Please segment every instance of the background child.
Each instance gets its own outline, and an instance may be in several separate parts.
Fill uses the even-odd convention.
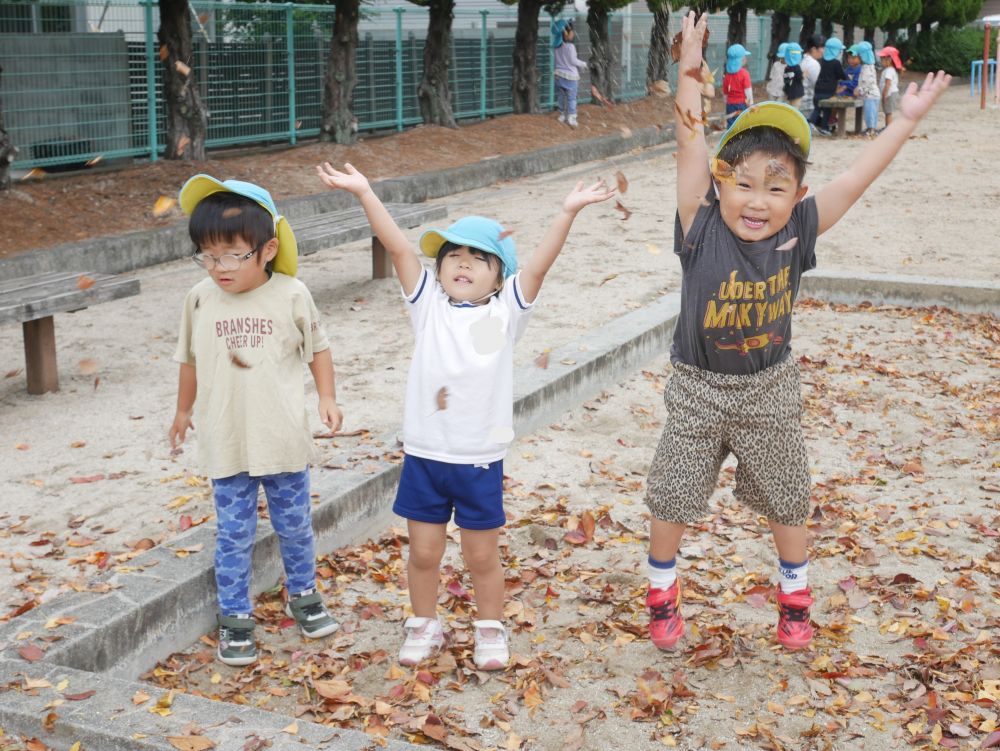
[[[795,42],[786,44],[785,59],[786,64],[783,83],[785,97],[791,106],[799,108],[804,91],[803,73],[801,67],[803,56],[802,48]]]
[[[776,101],[780,101],[785,98],[784,91],[784,76],[786,64],[785,57],[788,43],[781,43],[776,50],[776,58],[772,64],[766,91],[770,99]]]
[[[823,56],[820,62],[820,72],[815,84],[814,99],[813,123],[821,134],[827,136],[831,135],[830,126],[830,108],[820,108],[817,102],[835,95],[839,81],[845,78],[845,73],[840,58],[843,48],[843,43],[834,36],[826,40],[823,50]]]
[[[848,64],[844,66],[845,78],[838,82],[837,95],[854,97],[861,70],[861,62],[860,58],[856,52],[856,46],[853,46],[846,51]]]
[[[588,64],[578,59],[574,42],[575,34],[571,20],[559,19],[552,22],[551,31],[554,65],[554,83],[556,91],[557,107],[561,111],[557,121],[564,122],[574,128],[578,126],[577,115],[577,99],[580,70],[586,69]]]
[[[505,521],[502,495],[503,459],[513,436],[513,347],[529,321],[543,279],[558,255],[578,212],[589,204],[609,199],[614,193],[600,181],[585,189],[581,181],[567,196],[558,215],[522,271],[518,272],[513,239],[497,222],[480,217],[464,217],[444,230],[427,230],[419,240],[420,250],[437,261],[433,273],[423,268],[412,247],[360,172],[347,164],[343,173],[326,164],[316,169],[326,186],[347,190],[358,198],[375,233],[391,256],[411,318],[415,338],[414,353],[407,380],[403,435],[405,458],[393,511],[407,519],[409,539],[408,580],[413,616],[404,623],[406,636],[398,657],[402,665],[414,665],[434,653],[445,641],[436,609],[447,524],[453,516],[461,531],[461,552],[471,574],[479,620],[474,621],[474,665],[483,670],[503,669],[510,658],[503,624],[504,576],[498,553],[499,533]]]
[[[249,595],[259,487],[263,484],[272,523],[279,539],[289,595],[286,610],[307,637],[319,638],[339,629],[315,589],[315,552],[311,520],[308,465],[313,444],[306,409],[301,363],[308,363],[318,390],[320,419],[332,430],[340,429],[343,417],[336,403],[334,368],[328,344],[309,290],[296,278],[297,250],[294,234],[265,189],[250,183],[195,175],[180,190],[180,206],[190,217],[189,234],[197,249],[193,259],[209,273],[186,296],[175,358],[180,363],[177,411],[168,435],[172,447],[178,448],[197,416],[199,456],[212,482],[217,519],[215,570],[219,604],[217,659],[228,665],[248,665],[258,658]]]
[[[745,67],[746,59],[751,53],[740,44],[733,44],[727,50],[727,56],[723,81],[723,90],[726,100],[726,121],[728,125],[743,111],[753,104],[753,96],[752,85],[749,73]]]
[[[866,41],[862,41],[852,47],[862,63],[857,86],[855,90],[855,96],[863,100],[863,115],[865,126],[865,134],[870,137],[874,136],[877,128],[879,104],[881,99],[875,68],[875,57],[872,45]]]
[[[892,121],[899,97],[899,73],[904,69],[901,63],[898,50],[891,46],[886,46],[877,52],[882,68],[880,87],[882,106],[885,117],[887,127]]]
[[[788,649],[809,646],[813,633],[809,615],[813,599],[808,584],[806,519],[809,511],[810,475],[801,425],[802,402],[796,358],[790,356],[791,316],[802,273],[814,267],[816,238],[836,223],[891,161],[951,79],[942,72],[928,78],[920,92],[913,83],[900,103],[900,117],[861,152],[847,169],[811,198],[803,181],[810,147],[810,129],[800,112],[787,105],[767,101],[742,114],[723,136],[710,169],[703,124],[683,114],[699,105],[697,83],[686,71],[698,69],[705,22],[689,14],[682,22],[682,47],[676,99],[677,201],[674,248],[682,267],[681,306],[670,356],[674,369],[664,394],[668,417],[649,472],[646,500],[652,513],[647,596],[651,641],[661,649],[673,649],[684,632],[675,560],[686,526],[705,517],[723,460],[731,453],[737,457],[735,497],[768,519],[779,557],[778,641]]]
[[[814,103],[815,85],[820,72],[820,61],[823,55],[825,40],[822,35],[814,34],[809,38],[800,64],[803,72],[803,96],[798,109],[811,121],[814,110]]]

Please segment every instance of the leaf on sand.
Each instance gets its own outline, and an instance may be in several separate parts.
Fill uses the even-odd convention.
[[[620,194],[623,194],[627,192],[629,186],[629,182],[624,173],[619,170],[615,173],[615,177],[617,184],[617,188]]]
[[[166,740],[178,751],[205,751],[216,748],[215,743],[209,739],[203,736],[198,736],[191,735],[187,736],[166,736]]]
[[[83,358],[78,363],[78,369],[82,375],[94,375],[99,369],[99,364],[96,360],[89,358]]]
[[[28,644],[19,648],[18,652],[21,657],[29,662],[33,662],[42,659],[44,656],[45,652],[35,644]]]

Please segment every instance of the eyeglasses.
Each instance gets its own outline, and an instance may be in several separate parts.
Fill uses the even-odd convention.
[[[224,271],[234,271],[240,268],[243,262],[249,259],[259,250],[256,248],[243,255],[233,254],[224,254],[218,257],[202,252],[197,252],[191,257],[195,263],[209,271],[213,270],[217,266]]]

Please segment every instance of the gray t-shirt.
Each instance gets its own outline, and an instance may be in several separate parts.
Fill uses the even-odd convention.
[[[790,353],[792,307],[797,296],[802,273],[816,266],[815,248],[818,226],[818,216],[814,197],[807,197],[795,206],[786,226],[772,237],[756,242],[741,242],[724,223],[713,187],[706,198],[709,205],[699,208],[687,236],[683,237],[679,217],[675,221],[675,252],[680,259],[682,268],[681,308],[674,335],[671,360],[715,372],[729,374],[754,374],[784,360]]]

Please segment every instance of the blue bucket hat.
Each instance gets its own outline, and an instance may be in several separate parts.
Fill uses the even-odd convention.
[[[517,270],[516,249],[514,241],[509,235],[502,237],[504,229],[500,224],[490,219],[478,216],[467,216],[456,221],[444,230],[432,228],[424,232],[419,239],[419,248],[427,256],[435,258],[445,242],[480,250],[497,256],[501,262],[505,279],[514,275]]]
[[[870,42],[865,41],[861,41],[848,48],[848,52],[859,57],[863,64],[873,65],[875,61],[874,49]]]
[[[739,71],[742,66],[742,62],[743,58],[752,54],[743,45],[737,44],[733,44],[727,50],[727,58],[725,66],[726,73],[733,74]]]
[[[835,37],[831,37],[825,42],[823,57],[824,60],[833,60],[840,57],[844,48],[843,42],[839,39]]]
[[[199,174],[190,178],[182,187],[179,193],[179,203],[185,215],[191,215],[197,205],[209,195],[220,192],[230,192],[248,198],[261,206],[272,216],[275,226],[275,235],[278,241],[278,249],[272,265],[273,271],[294,277],[297,272],[297,242],[287,219],[280,215],[269,191],[255,184],[236,180],[220,181],[206,174]]]
[[[782,59],[785,57],[786,51],[789,46],[789,43],[780,43],[776,51],[776,58]]]
[[[554,19],[551,24],[550,28],[551,38],[551,45],[552,49],[556,49],[562,46],[564,42],[563,34],[567,28],[572,29],[573,25],[572,21],[568,19]]]
[[[802,61],[803,50],[799,44],[792,42],[785,45],[784,57],[786,65],[791,66],[797,65]]]

